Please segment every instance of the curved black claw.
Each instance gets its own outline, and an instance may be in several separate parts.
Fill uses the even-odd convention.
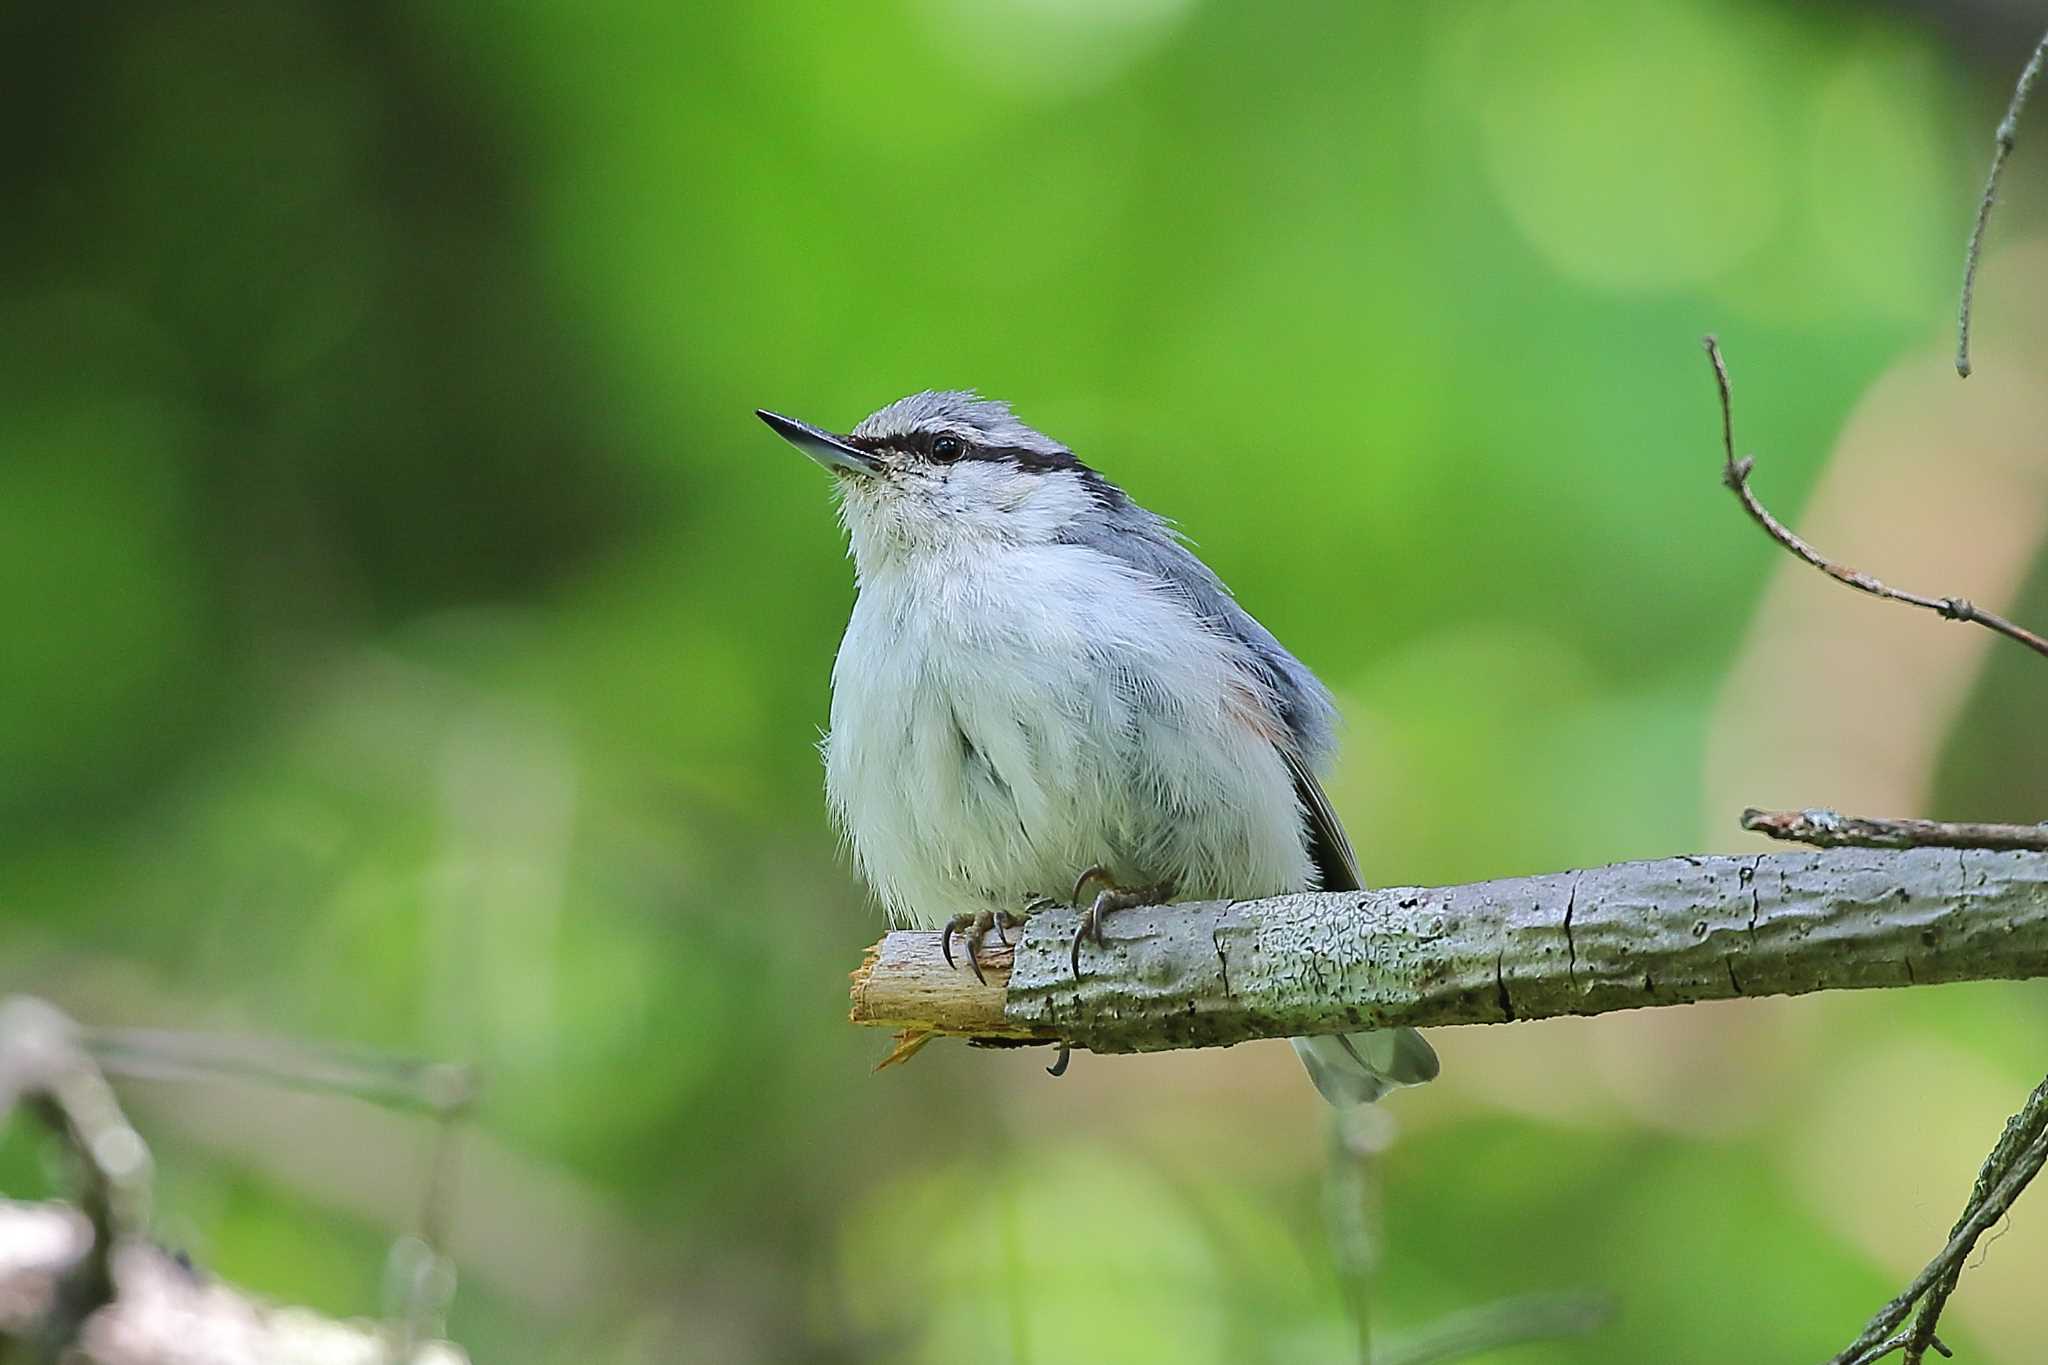
[[[977,917],[972,913],[961,913],[954,916],[943,926],[941,941],[942,955],[949,969],[956,967],[951,948],[951,941],[955,933],[963,933],[972,926]]]
[[[1036,898],[1027,904],[1023,914],[1002,910],[991,911],[991,924],[998,941],[1006,945],[1010,942],[1007,936],[1008,929],[1024,927],[1030,913],[1040,909],[1048,908],[1049,902],[1042,904]]]
[[[1100,864],[1095,864],[1083,871],[1076,879],[1069,898],[1069,903],[1078,908],[1081,902],[1083,891],[1090,882],[1099,881],[1107,887],[1114,887],[1115,883],[1107,868]]]
[[[959,932],[966,948],[967,964],[981,983],[987,985],[987,979],[979,960],[979,953],[988,934],[993,931],[1000,942],[1008,945],[1007,930],[1025,924],[1025,917],[1005,910],[985,910],[973,913],[961,913],[951,918],[942,930],[942,954],[949,967],[957,967],[950,948],[953,935]]]
[[[1059,1077],[1065,1075],[1071,1056],[1071,1046],[1063,1041],[1060,1045],[1059,1056],[1054,1063],[1046,1068],[1047,1074],[1054,1077]]]
[[[965,939],[968,962],[979,982],[986,986],[987,980],[979,960],[981,945],[988,931],[996,921],[990,910],[984,910],[973,916]]]
[[[1088,909],[1081,914],[1070,948],[1070,964],[1076,983],[1080,981],[1079,956],[1082,941],[1091,935],[1098,946],[1106,947],[1106,937],[1103,923],[1106,916],[1114,911],[1167,900],[1173,894],[1173,885],[1169,882],[1138,888],[1125,888],[1109,883],[1098,893]],[[1077,882],[1077,890],[1101,871],[1093,868]]]
[[[1141,902],[1130,898],[1135,895],[1111,884],[1106,886],[1098,893],[1088,909],[1080,917],[1070,949],[1070,965],[1076,982],[1080,981],[1079,954],[1082,942],[1091,935],[1098,946],[1107,946],[1103,926],[1103,918],[1109,910]],[[1085,873],[1079,887],[1091,878]]]

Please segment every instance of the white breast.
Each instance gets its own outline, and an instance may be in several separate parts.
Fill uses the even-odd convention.
[[[831,735],[826,744],[828,796],[864,875],[896,922],[931,924],[986,905],[1017,909],[1029,894],[1064,895],[1079,871],[1100,862],[1127,886],[1174,880],[1183,896],[1254,896],[1307,886],[1310,876],[1300,808],[1274,740],[1279,729],[1236,645],[1203,627],[1172,592],[1087,547],[1054,544],[917,555],[866,577],[834,668]]]

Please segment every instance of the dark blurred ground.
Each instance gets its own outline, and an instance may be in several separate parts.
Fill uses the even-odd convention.
[[[1959,259],[1998,118],[2037,16],[1749,3],[1236,6],[1192,0],[912,0],[867,6],[23,5],[0,12],[0,558],[12,637],[0,660],[0,987],[40,989],[91,1020],[296,1035],[480,1060],[492,1081],[462,1177],[455,1332],[483,1360],[1335,1361],[1351,1340],[1320,1218],[1321,1112],[1280,1048],[1077,1063],[1059,1083],[1022,1058],[931,1048],[907,1069],[869,1076],[882,1043],[843,1026],[844,977],[880,924],[833,847],[813,748],[851,583],[821,477],[752,421],[759,404],[842,425],[912,388],[979,385],[1177,519],[1244,601],[1341,691],[1350,742],[1332,791],[1377,882],[1450,881],[1742,843],[1732,817],[1746,803],[2032,820],[2043,804],[2038,662],[1936,620],[1852,598],[1772,552],[1720,491],[1713,396],[1696,338],[1721,333],[1763,495],[1848,561],[2048,621],[2048,257],[2041,147],[2024,126],[1980,288],[1979,375],[1962,386],[1945,369]],[[1396,1100],[1378,1319],[1395,1328],[1512,1291],[1603,1286],[1623,1309],[1600,1337],[1513,1360],[1797,1359],[1825,1354],[1938,1244],[1998,1123],[2040,1073],[2041,991],[1977,986],[1444,1033],[1444,1082]],[[425,1130],[360,1105],[229,1087],[134,1089],[160,1159],[165,1233],[228,1277],[335,1313],[376,1313],[383,1245],[417,1205]],[[1982,1362],[2037,1358],[2048,1234],[2023,1214],[1970,1273],[1944,1335]],[[19,1137],[0,1150],[5,1189],[43,1179]]]

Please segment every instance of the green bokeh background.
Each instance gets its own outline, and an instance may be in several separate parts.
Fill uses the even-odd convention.
[[[1351,741],[1331,787],[1375,882],[1434,883],[1743,844],[1709,768],[1740,734],[1724,694],[1739,659],[1796,713],[1840,707],[1756,621],[1768,587],[1791,572],[1719,491],[1716,413],[1697,337],[1721,333],[1768,498],[1799,513],[1872,393],[1940,373],[1958,264],[1996,120],[2039,18],[1985,7],[1942,27],[1907,7],[1741,3],[1234,4],[1218,0],[898,0],[858,5],[619,4],[18,6],[0,15],[0,557],[0,986],[41,991],[91,1021],[279,1034],[477,1060],[490,1091],[463,1150],[451,1330],[481,1361],[1340,1361],[1354,1339],[1322,1217],[1323,1116],[1280,1045],[1139,1059],[1081,1057],[1058,1083],[1034,1059],[941,1047],[873,1076],[884,1042],[844,1025],[845,974],[881,926],[828,829],[814,748],[852,583],[823,478],[753,421],[760,404],[840,427],[910,389],[970,385],[1001,397],[1181,525],[1244,601],[1340,693]],[[1597,1336],[1499,1357],[1534,1362],[1819,1358],[1938,1243],[1998,1122],[2041,1072],[2041,991],[1983,986],[1441,1033],[1444,1082],[1396,1099],[1374,1319],[1390,1333],[1511,1293],[1598,1287],[1621,1311]],[[159,1229],[224,1277],[336,1314],[378,1314],[384,1249],[418,1206],[426,1128],[357,1103],[231,1085],[124,1088],[160,1160]],[[1934,585],[2048,620],[2038,542],[2048,428],[2016,418],[2048,369],[2043,157],[2023,140],[1987,259],[1981,433],[1928,416],[1925,479],[1978,478],[1981,447],[2015,455],[1991,487],[2026,563]],[[1928,814],[2032,819],[2043,813],[2039,662],[1966,646],[1937,743],[1902,782]],[[2038,1358],[2048,1237],[2018,1218],[1959,1296],[1948,1340],[1987,1362]],[[1878,661],[1957,650],[1958,627],[1828,596],[1816,600]],[[1979,527],[1900,497],[1857,554],[1945,545],[1968,574]],[[1851,668],[1858,705],[1922,710],[1911,667]],[[9,1191],[47,1187],[35,1145],[17,1132],[0,1152]],[[1860,810],[1886,785],[1788,793]]]

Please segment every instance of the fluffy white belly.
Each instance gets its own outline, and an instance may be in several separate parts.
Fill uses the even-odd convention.
[[[865,581],[834,668],[831,734],[826,743],[828,796],[863,873],[896,923],[935,924],[964,909],[1018,906],[1033,893],[1064,897],[1078,872],[1099,862],[1126,886],[1172,881],[1183,898],[1268,895],[1310,884],[1302,815],[1275,740],[1281,727],[1236,644],[1203,627],[1176,596],[1108,557],[1081,546],[1049,545],[915,559]]]

